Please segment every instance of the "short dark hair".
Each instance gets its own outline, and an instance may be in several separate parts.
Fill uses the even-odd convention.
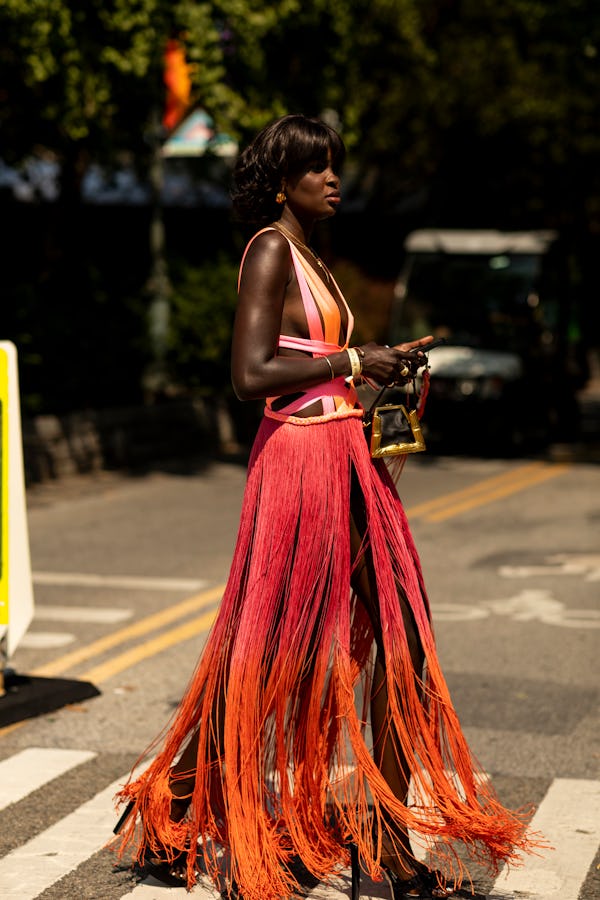
[[[266,126],[240,155],[233,172],[232,198],[234,212],[237,218],[249,224],[264,225],[278,218],[282,208],[277,204],[275,197],[281,189],[282,179],[298,175],[314,163],[326,163],[330,152],[332,168],[339,172],[345,156],[345,146],[337,132],[323,121],[297,114],[282,117]]]

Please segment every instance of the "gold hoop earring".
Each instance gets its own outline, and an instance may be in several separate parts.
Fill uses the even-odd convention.
[[[287,198],[286,197],[285,193],[283,191],[279,191],[276,196],[276,202],[281,205],[285,203]]]

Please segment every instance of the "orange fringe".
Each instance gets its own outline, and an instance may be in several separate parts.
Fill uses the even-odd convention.
[[[439,666],[419,560],[401,504],[385,465],[369,457],[360,419],[351,417],[315,423],[305,428],[264,419],[253,450],[235,554],[220,612],[181,704],[165,733],[147,752],[149,756],[161,740],[162,749],[143,774],[128,783],[118,795],[119,802],[133,800],[142,828],[131,815],[118,841],[121,854],[130,845],[137,860],[164,847],[188,851],[188,887],[193,886],[196,854],[201,851],[208,874],[222,888],[224,878],[234,880],[245,900],[283,900],[300,888],[288,864],[297,856],[316,879],[325,880],[348,865],[348,841],[357,844],[362,866],[375,880],[381,878],[381,821],[393,822],[430,854],[431,863],[459,881],[468,876],[455,850],[456,841],[493,872],[537,846],[527,831],[528,812],[509,812],[500,803],[467,746]],[[363,607],[350,597],[351,569],[349,515],[352,468],[364,494],[370,547],[375,563],[386,664],[390,720],[411,772],[414,803],[406,806],[394,795],[373,760],[367,721],[374,638]],[[177,825],[170,820],[169,771],[194,733],[199,734],[195,786],[188,816]],[[412,610],[426,657],[426,676],[422,682],[414,677],[396,584],[401,584]],[[364,700],[360,709],[356,700],[360,686]]]

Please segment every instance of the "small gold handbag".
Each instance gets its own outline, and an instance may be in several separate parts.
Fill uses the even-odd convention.
[[[395,405],[389,404],[376,407],[373,411],[370,432],[370,453],[373,458],[377,458],[424,451],[426,447],[418,416],[416,409],[408,409],[402,404]]]
[[[375,458],[381,458],[425,451],[426,445],[421,428],[419,414],[417,408],[412,409],[403,404],[386,404],[378,405],[386,389],[384,386],[379,393],[371,406],[363,415],[363,425],[371,456]],[[413,395],[416,395],[413,381]]]

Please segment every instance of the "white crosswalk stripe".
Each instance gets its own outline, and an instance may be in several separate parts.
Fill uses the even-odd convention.
[[[118,624],[132,617],[133,609],[113,607],[95,607],[37,604],[34,615],[34,625],[25,633],[20,642],[21,649],[42,649],[49,650],[67,646],[76,640],[75,634],[69,632],[55,631],[42,631],[36,628],[37,623],[41,621],[95,624],[105,625]]]
[[[13,756],[0,762],[0,809],[17,802],[55,778],[64,774],[71,769],[96,757],[95,752],[47,748],[28,748]]]
[[[118,624],[132,617],[133,613],[132,609],[113,607],[89,607],[39,604],[35,606],[34,620],[73,622],[100,624]]]
[[[34,571],[32,575],[33,583],[42,585],[66,587],[70,586],[96,588],[103,588],[147,591],[152,590],[162,592],[167,590],[180,591],[197,591],[207,586],[207,582],[202,579],[174,578],[138,576],[119,576],[69,572],[65,573],[41,571]]]
[[[74,634],[67,632],[50,632],[30,630],[21,638],[20,645],[20,649],[34,649],[38,650],[43,649],[55,649],[66,646],[74,642],[76,638]]]
[[[489,900],[511,900],[522,897],[534,897],[538,900],[578,900],[580,888],[593,861],[600,842],[600,782],[587,780],[555,779],[539,807],[532,823],[532,830],[540,831],[554,848],[540,856],[532,856],[523,868],[512,870],[508,876],[499,876]]]
[[[163,885],[158,884],[154,879],[149,878],[146,882],[137,885],[132,891],[122,896],[119,900],[165,900],[165,898],[187,898],[192,897],[196,900],[221,900],[222,896],[206,879],[196,885],[190,894],[184,887],[178,888],[167,888]],[[346,879],[335,880],[326,886],[321,884],[309,892],[304,900],[348,900],[350,893],[349,874]],[[389,900],[389,888],[383,883],[377,885],[364,877],[361,893],[361,900]]]
[[[113,797],[125,779],[119,779],[72,813],[20,847],[12,851],[0,861],[0,896],[17,900],[32,900],[99,850],[105,845],[115,823]]]
[[[542,832],[555,849],[542,855],[527,857],[522,868],[513,870],[508,876],[500,876],[488,895],[488,900],[577,900],[600,844],[600,781],[555,779],[539,806],[532,828]],[[106,787],[71,813],[0,859],[0,897],[10,900],[34,900],[106,846],[116,820],[113,802],[114,795],[126,779],[125,775]],[[28,748],[0,762],[0,809],[14,804],[80,765],[93,760],[97,754],[88,751],[45,748]],[[167,887],[149,876],[145,880],[121,895],[119,900],[160,900],[193,897],[199,900],[219,900],[220,896],[208,879],[202,879],[190,894],[182,887]],[[349,872],[345,872],[329,884],[316,885],[307,895],[307,900],[347,900],[350,894]],[[361,900],[389,900],[389,889],[385,883],[374,883],[363,874]]]

